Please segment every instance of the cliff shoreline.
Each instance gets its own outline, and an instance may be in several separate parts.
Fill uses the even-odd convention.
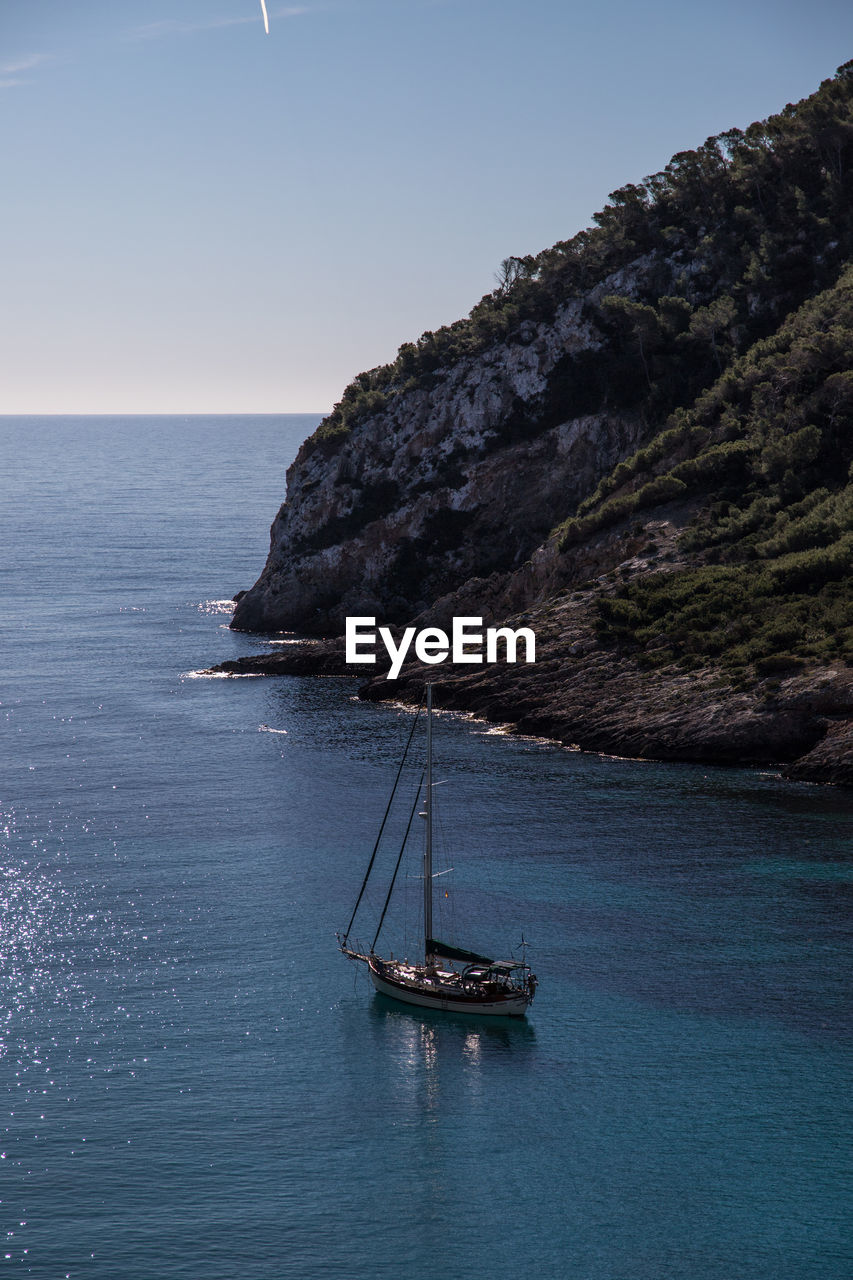
[[[386,680],[384,673],[367,679],[362,668],[345,664],[342,639],[288,645],[286,650],[229,660],[211,669],[210,674],[284,676],[337,676],[363,680],[358,696],[366,700],[418,703],[426,677],[432,680],[437,707],[466,712],[492,724],[508,724],[515,732],[552,740],[568,747],[627,758],[717,765],[778,767],[786,778],[853,787],[853,674],[840,668],[821,668],[740,691],[721,681],[713,669],[688,672],[675,668],[649,673],[623,658],[597,650],[566,657],[560,635],[539,633],[539,657],[535,665],[433,666],[407,661],[396,681]]]
[[[363,698],[415,700],[428,671],[440,704],[585,749],[632,757],[783,766],[789,777],[853,785],[853,61],[809,97],[763,122],[727,131],[675,156],[661,172],[614,192],[589,229],[533,257],[506,259],[497,286],[463,319],[401,346],[394,362],[358,375],[288,469],[286,499],[273,521],[269,557],[257,582],[235,600],[234,630],[339,637],[349,616],[373,616],[383,625],[449,628],[453,617],[481,617],[484,625],[535,628],[536,666],[405,666],[395,682],[346,664],[339,639],[222,665],[227,673],[364,675]]]

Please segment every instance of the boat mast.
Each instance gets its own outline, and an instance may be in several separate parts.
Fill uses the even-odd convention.
[[[427,699],[427,742],[425,811],[426,815],[426,834],[424,858],[424,942],[425,964],[428,969],[434,966],[434,958],[431,951],[432,927],[432,687],[428,682],[426,687]]]

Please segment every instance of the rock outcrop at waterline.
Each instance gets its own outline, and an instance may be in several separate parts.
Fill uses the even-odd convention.
[[[531,625],[537,634],[537,660],[534,665],[426,666],[414,660],[405,664],[398,679],[390,682],[384,673],[365,679],[366,668],[346,666],[341,638],[288,645],[268,654],[254,655],[220,664],[215,671],[230,674],[357,676],[363,681],[358,696],[367,700],[418,703],[426,677],[432,681],[436,706],[464,711],[517,732],[552,739],[570,747],[626,757],[726,765],[761,765],[780,769],[785,776],[799,780],[853,786],[853,672],[843,665],[818,667],[763,681],[747,688],[735,688],[712,666],[686,671],[677,665],[651,671],[598,643],[595,626],[598,583],[547,602],[509,620],[512,626]],[[431,620],[442,621],[446,615],[438,611]]]
[[[591,749],[664,758],[787,763],[790,771],[821,780],[850,781],[850,674],[853,640],[853,63],[808,99],[745,131],[732,130],[674,158],[663,172],[614,193],[594,228],[533,258],[506,260],[500,285],[461,322],[402,346],[393,364],[359,375],[289,468],[286,500],[273,523],[269,558],[258,583],[238,597],[233,628],[330,637],[332,642],[240,663],[234,669],[343,672],[338,636],[348,615],[372,615],[385,624],[446,625],[451,615],[478,615],[490,626],[514,617],[542,628],[536,666],[433,671],[441,701]],[[404,667],[401,682],[369,682],[363,696],[395,697],[424,678]]]

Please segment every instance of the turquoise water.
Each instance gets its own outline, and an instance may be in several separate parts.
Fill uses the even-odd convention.
[[[336,951],[334,931],[346,924],[410,721],[406,712],[357,703],[350,680],[201,679],[191,673],[264,643],[228,632],[226,598],[258,575],[289,460],[317,418],[0,419],[4,469],[0,816],[0,1157],[0,1258],[13,1274],[79,1280],[272,1280],[283,1278],[509,1280],[521,1274],[582,1280],[845,1280],[849,1277],[852,795],[755,772],[620,762],[499,735],[461,717],[440,716],[437,731],[446,830],[466,835],[449,849],[448,910],[463,918],[467,946],[511,948],[524,930],[541,986],[529,1019],[516,1025],[420,1013],[383,1001]]]

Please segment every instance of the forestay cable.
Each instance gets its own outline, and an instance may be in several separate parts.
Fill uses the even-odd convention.
[[[377,929],[370,950],[374,952],[391,897],[413,820],[417,809],[426,771],[424,770],[417,790],[396,864]]]
[[[345,946],[372,870],[378,850],[384,828],[391,809],[396,791],[413,737],[423,703],[423,696],[418,706],[409,736],[397,773],[385,813],[383,817],[363,882],[357,898],[351,918],[343,937],[341,945]]]

